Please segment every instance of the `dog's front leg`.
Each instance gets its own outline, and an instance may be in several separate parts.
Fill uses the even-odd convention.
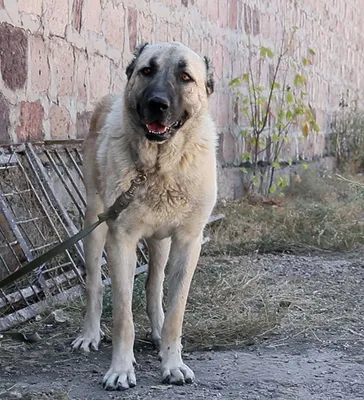
[[[172,238],[172,243],[169,264],[169,280],[167,311],[162,331],[161,349],[160,353],[162,378],[164,383],[181,384],[194,382],[194,373],[188,366],[183,363],[181,352],[182,348],[181,344],[182,326],[185,309],[191,281],[197,264],[201,248],[201,242],[202,234],[192,236],[183,232]]]
[[[109,266],[112,284],[113,300],[113,347],[111,367],[105,375],[103,381],[103,385],[106,390],[123,390],[136,385],[136,381],[133,364],[134,360],[133,350],[134,340],[134,328],[132,312],[132,300],[133,286],[136,262],[136,249],[137,239],[118,228],[114,226],[110,226],[106,244]]]

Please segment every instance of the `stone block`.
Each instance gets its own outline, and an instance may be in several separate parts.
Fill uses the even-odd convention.
[[[4,95],[0,92],[0,144],[7,144],[11,142],[11,139],[9,131],[10,123],[10,119],[9,117],[10,113],[9,104],[7,100]]]
[[[168,40],[168,26],[166,21],[162,20],[163,21],[158,21],[156,24],[155,41],[158,42],[164,42]]]
[[[153,20],[152,16],[149,15],[139,14],[138,29],[139,33],[140,31],[139,42],[137,43],[149,42],[149,43],[153,42]]]
[[[217,22],[219,18],[219,0],[209,0],[208,5],[208,18],[209,18],[211,22]]]
[[[65,34],[65,30],[68,23],[68,18],[69,8],[68,1],[52,0],[43,0],[44,13],[44,18],[45,24],[49,30],[50,33],[54,35],[63,37]]]
[[[232,103],[231,98],[228,94],[224,93],[219,93],[219,112],[217,121],[217,125],[221,128],[228,128],[231,122],[229,118],[230,118],[231,110],[233,108],[233,104]]]
[[[223,62],[223,48],[220,44],[216,44],[215,48],[215,52],[213,60],[214,72],[217,79],[221,79],[222,78]]]
[[[72,11],[72,25],[75,30],[80,33],[81,31],[82,26],[83,10],[83,6],[84,0],[74,0]]]
[[[50,43],[51,61],[52,71],[52,80],[56,83],[57,91],[58,96],[69,96],[73,93],[74,57],[73,48],[65,40],[58,38],[53,38]]]
[[[170,41],[174,41],[181,42],[182,38],[182,29],[181,25],[177,24],[169,24],[169,39]]]
[[[68,111],[65,107],[61,106],[52,106],[49,117],[50,123],[50,132],[52,139],[69,139],[70,123],[70,115]]]
[[[74,93],[77,97],[77,101],[86,104],[87,102],[87,93],[88,71],[88,57],[86,52],[81,50],[76,49],[74,50],[75,58],[75,79],[74,83],[75,85],[75,89]]]
[[[219,22],[220,26],[224,28],[228,26],[229,16],[228,0],[219,0],[218,4],[219,8]]]
[[[109,2],[105,7],[103,14],[104,21],[106,22],[104,31],[105,37],[107,42],[113,46],[123,51],[124,45],[125,19],[125,12],[123,6],[119,5],[118,7],[114,6],[112,2]]]
[[[49,72],[48,55],[48,47],[44,40],[41,36],[37,36],[33,35],[29,37],[30,52],[31,90],[37,93],[41,93],[47,91],[49,86],[50,76]]]
[[[192,31],[189,35],[188,40],[188,42],[186,42],[186,45],[190,45],[188,46],[195,52],[200,55],[205,55],[203,54],[202,53],[202,46],[201,39],[200,35],[194,34]]]
[[[257,35],[260,34],[260,21],[261,15],[259,10],[255,7],[253,11],[253,35]]]
[[[0,61],[2,78],[6,86],[13,90],[23,88],[27,80],[28,58],[28,39],[25,33],[22,29],[14,27],[6,23],[0,23]]]
[[[32,140],[42,139],[44,136],[43,128],[42,127],[44,115],[44,110],[42,104],[39,102],[41,101],[33,102],[22,101],[20,104],[20,112],[19,119],[20,125],[17,126],[15,131],[19,142],[31,141]]]
[[[231,29],[237,29],[238,23],[237,25],[238,17],[238,0],[229,0],[229,17],[228,24]]]
[[[42,0],[18,0],[18,6],[19,12],[24,12],[41,16],[42,12]],[[1,5],[1,1],[3,0],[0,0],[0,7]]]
[[[208,13],[208,1],[206,0],[197,0],[196,3],[202,17],[205,18],[207,17]]]
[[[100,98],[109,93],[110,81],[110,62],[108,58],[95,55],[90,57],[89,68],[90,95],[90,103],[94,103],[100,99]]]
[[[229,164],[233,163],[236,160],[237,156],[237,142],[235,138],[230,132],[227,132],[222,135],[221,152],[222,157],[224,163]]]
[[[100,33],[101,31],[101,11],[102,13],[101,5],[101,1],[99,0],[85,0],[85,4],[84,6],[87,11],[84,16],[85,26],[86,29],[92,31]]]
[[[128,17],[127,21],[128,25],[129,41],[129,48],[132,53],[135,51],[137,44],[137,33],[138,15],[138,11],[134,8],[129,7],[128,10]]]
[[[244,4],[243,13],[243,25],[245,33],[249,35],[252,31],[252,11],[251,7],[247,4]]]
[[[217,177],[218,197],[221,199],[238,199],[242,197],[243,193],[243,174],[240,168],[217,168]]]

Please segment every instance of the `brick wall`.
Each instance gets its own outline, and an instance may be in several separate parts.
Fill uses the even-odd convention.
[[[299,26],[298,40],[317,51],[316,61],[311,70],[309,93],[320,124],[325,133],[331,113],[336,110],[342,94],[348,91],[351,97],[361,100],[364,87],[362,70],[364,63],[364,35],[360,24],[364,19],[362,0],[308,0],[302,1],[282,0],[148,0],[0,0],[0,143],[17,142],[38,139],[82,138],[87,130],[91,111],[97,99],[109,92],[118,92],[126,80],[124,70],[137,44],[142,41],[155,41],[178,40],[189,46],[197,52],[213,58],[217,85],[211,106],[220,134],[219,163],[224,164],[238,162],[244,146],[233,118],[232,97],[227,83],[246,68],[247,33],[251,35],[253,42],[261,42],[273,48],[279,40],[283,27]],[[294,142],[290,155],[309,157],[322,155],[325,150],[325,136],[321,134],[304,143]],[[240,188],[239,173],[232,168],[220,172],[227,180],[226,193],[231,194]]]

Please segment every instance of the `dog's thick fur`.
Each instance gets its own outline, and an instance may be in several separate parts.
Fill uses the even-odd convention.
[[[142,46],[137,50],[135,58],[126,70],[128,81],[122,96],[107,96],[101,100],[94,111],[89,134],[85,142],[83,171],[87,194],[86,226],[97,220],[97,215],[109,207],[121,193],[130,187],[131,180],[137,176],[136,166],[143,169],[147,175],[146,181],[137,191],[131,204],[116,220],[100,226],[85,240],[85,252],[87,268],[87,309],[82,333],[73,343],[73,348],[87,351],[98,348],[101,334],[100,321],[102,306],[102,286],[100,268],[100,260],[105,240],[112,283],[114,328],[113,333],[113,350],[111,366],[103,380],[105,389],[126,389],[136,385],[133,363],[134,326],[131,308],[137,244],[141,238],[146,238],[149,249],[149,268],[146,286],[147,304],[151,337],[160,350],[162,381],[178,384],[194,381],[194,372],[183,363],[181,353],[182,323],[190,285],[199,257],[203,230],[216,201],[216,162],[215,158],[216,136],[215,127],[208,111],[208,98],[213,90],[213,81],[208,61],[181,44],[176,42]],[[155,101],[155,90],[162,105],[166,103],[177,119],[181,117],[181,123],[167,131],[166,136],[154,135],[146,130],[147,119],[143,119],[150,111],[148,101],[145,112],[141,110],[144,94],[148,87]],[[164,271],[168,259],[169,270],[169,287],[166,316],[163,311],[162,302]],[[164,118],[172,123],[173,116]]]

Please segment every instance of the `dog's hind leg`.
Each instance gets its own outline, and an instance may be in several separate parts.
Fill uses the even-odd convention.
[[[148,335],[158,349],[160,349],[161,339],[161,334],[164,321],[164,313],[162,304],[163,296],[163,290],[164,272],[167,262],[169,254],[171,242],[170,238],[159,240],[151,238],[147,240],[149,254],[149,261],[148,274],[146,284],[147,312],[150,322],[150,329]]]
[[[100,263],[103,249],[105,244],[106,234],[108,229],[106,223],[99,226],[84,239],[84,245],[86,268],[86,295],[87,301],[86,308],[86,312],[83,329],[81,335],[72,342],[72,349],[79,349],[89,353],[90,349],[97,350],[102,334],[100,327],[100,321],[102,310],[103,285],[102,284]],[[98,220],[97,215],[103,211],[103,204],[100,196],[97,194],[88,199],[87,207],[85,217],[85,226],[87,227]]]

